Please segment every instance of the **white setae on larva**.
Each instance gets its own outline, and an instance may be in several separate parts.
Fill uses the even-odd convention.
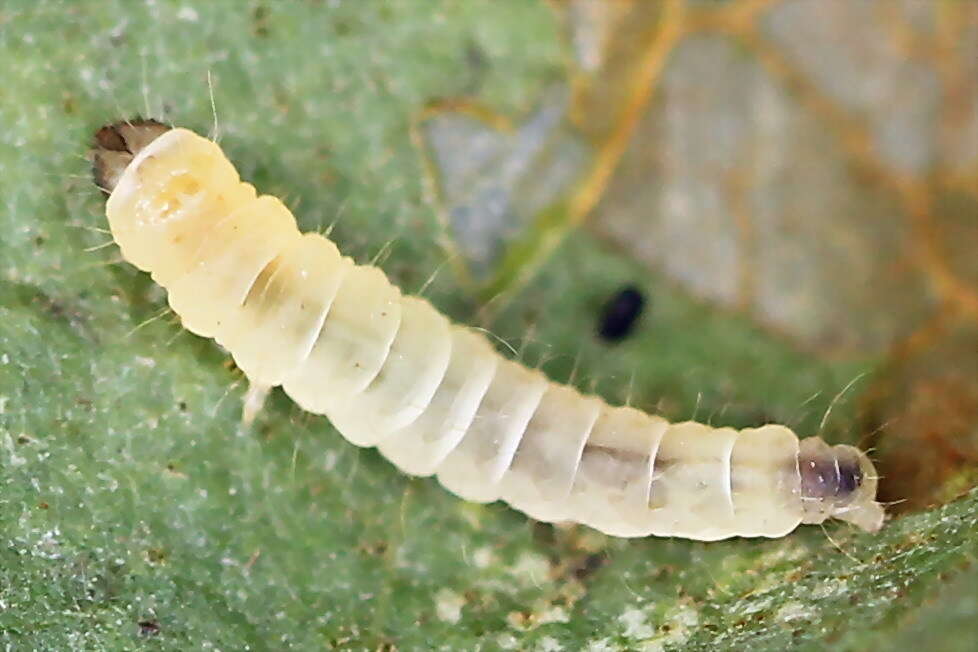
[[[190,131],[141,120],[105,127],[96,134],[95,179],[109,194],[106,210],[112,233],[125,258],[167,289],[169,302],[188,330],[223,344],[255,388],[280,387],[306,411],[326,415],[343,436],[358,446],[375,446],[406,474],[435,475],[446,488],[465,499],[486,502],[500,499],[540,521],[577,521],[614,536],[674,536],[700,540],[785,535],[801,523],[820,523],[832,516],[875,532],[885,517],[876,497],[876,471],[866,455],[850,445],[829,446],[818,438],[801,439],[781,424],[738,430],[690,422],[671,424],[659,417],[584,395],[498,354],[481,333],[450,322],[423,299],[402,294],[377,267],[357,265],[320,233],[299,233],[294,217],[278,198],[257,195],[253,186],[243,182],[217,144]]]

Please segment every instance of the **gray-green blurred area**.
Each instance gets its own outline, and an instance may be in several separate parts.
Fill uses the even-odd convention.
[[[522,650],[973,649],[978,636],[975,563],[978,552],[978,267],[978,4],[969,0],[898,1],[358,0],[259,2],[6,0],[0,10],[0,647],[13,650],[518,649]],[[359,262],[379,264],[406,293],[422,293],[453,319],[489,330],[501,351],[579,388],[668,417],[743,428],[769,422],[873,449],[892,518],[878,535],[835,524],[803,528],[782,539],[703,543],[672,539],[614,539],[580,526],[539,524],[501,504],[471,505],[447,493],[432,479],[404,477],[373,450],[352,447],[321,417],[304,413],[277,391],[250,429],[239,423],[245,381],[218,345],[183,332],[161,289],[122,260],[106,229],[103,198],[91,180],[87,151],[98,126],[140,114],[216,136],[245,179],[288,202],[303,229],[324,231]],[[627,284],[642,290],[647,308],[625,340],[611,344],[596,335],[603,305]]]

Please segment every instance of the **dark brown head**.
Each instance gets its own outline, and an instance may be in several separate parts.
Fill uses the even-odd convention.
[[[106,194],[110,194],[115,187],[122,173],[137,153],[158,137],[171,128],[155,120],[136,118],[131,120],[119,122],[102,127],[96,132],[93,153],[93,176],[95,182]]]
[[[801,481],[801,494],[804,512],[803,523],[820,523],[830,517],[848,521],[867,531],[876,531],[881,527],[884,517],[883,509],[875,500],[877,476],[874,466],[865,453],[851,446],[839,445],[831,447],[818,438],[812,437],[800,441],[798,464]]]

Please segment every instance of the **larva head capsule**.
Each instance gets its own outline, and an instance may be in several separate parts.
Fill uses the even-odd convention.
[[[92,154],[93,174],[96,185],[109,195],[114,189],[125,169],[137,154],[154,140],[171,128],[154,120],[136,118],[104,126],[95,133],[95,144]]]
[[[851,446],[838,445],[831,447],[816,436],[800,441],[798,463],[801,482],[801,495],[803,506],[803,523],[820,523],[829,518],[836,518],[850,522],[864,530],[874,532],[881,528],[885,515],[882,507],[875,499],[877,484],[877,474],[874,466],[865,453]]]

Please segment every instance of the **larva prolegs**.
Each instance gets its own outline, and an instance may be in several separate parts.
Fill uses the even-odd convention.
[[[242,426],[246,428],[250,427],[261,410],[273,386],[261,384],[250,380],[242,402],[242,411],[241,422]]]
[[[867,456],[851,446],[829,446],[815,437],[800,441],[787,427],[770,425],[741,431],[688,422],[671,425],[658,417],[582,395],[497,354],[483,335],[450,324],[425,301],[403,296],[377,267],[357,266],[320,235],[300,235],[290,212],[276,199],[256,196],[253,188],[240,179],[217,145],[186,130],[147,125],[143,133],[116,124],[99,132],[95,157],[97,177],[112,193],[107,204],[108,221],[125,257],[147,271],[169,291],[169,301],[188,329],[224,343],[252,384],[245,403],[245,419],[253,415],[264,389],[278,384],[305,409],[329,416],[339,431],[358,445],[375,445],[407,473],[437,474],[443,485],[463,497],[484,502],[500,498],[542,520],[576,520],[617,536],[665,535],[711,540],[735,536],[781,536],[800,523],[819,523],[832,516],[873,532],[880,528],[885,514],[875,500],[876,472]]]

